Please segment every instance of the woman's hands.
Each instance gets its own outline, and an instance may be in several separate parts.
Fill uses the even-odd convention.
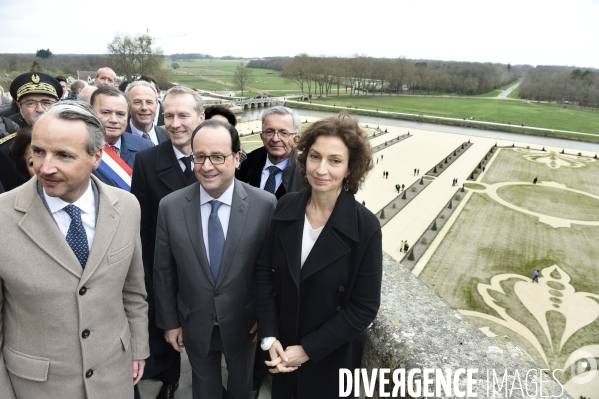
[[[302,346],[300,345],[290,346],[284,351],[279,340],[275,340],[275,341],[269,350],[271,361],[265,361],[266,365],[270,367],[270,373],[281,373],[292,372],[294,371],[309,359]]]

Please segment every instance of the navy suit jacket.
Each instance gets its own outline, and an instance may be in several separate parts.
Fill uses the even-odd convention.
[[[148,148],[154,147],[154,144],[149,140],[130,134],[123,133],[121,136],[120,157],[133,169],[135,158],[138,152]],[[91,172],[103,182],[114,187],[120,187],[108,175],[99,169],[97,169]]]

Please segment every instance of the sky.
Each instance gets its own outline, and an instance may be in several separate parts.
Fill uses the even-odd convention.
[[[585,68],[599,68],[599,0],[374,0],[362,1],[318,0],[287,1],[275,0],[184,1],[180,0],[133,2],[122,0],[57,0],[0,0],[0,53],[34,53],[39,49],[49,49],[56,54],[106,54],[108,45],[118,32],[134,36],[148,32],[165,54],[180,53],[202,53],[218,57],[229,55],[248,58],[275,56],[293,56],[301,54],[348,57],[357,54],[374,57],[420,59],[542,65],[567,65]]]

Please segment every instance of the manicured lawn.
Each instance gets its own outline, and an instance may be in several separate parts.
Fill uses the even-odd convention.
[[[520,87],[517,87],[516,89],[511,92],[508,96],[508,98],[517,99],[519,99],[519,91]]]
[[[356,96],[336,97],[313,99],[312,104],[321,104],[358,107],[362,109],[377,109],[387,111],[457,118],[472,117],[476,120],[501,123],[539,127],[554,129],[595,133],[599,134],[599,110],[565,108],[553,105],[532,103],[520,101],[504,101],[478,98],[456,97],[449,98],[441,97],[395,96]]]
[[[567,187],[586,192],[599,196],[599,185],[596,178],[599,174],[599,161],[587,158],[544,152],[507,149],[501,149],[496,156],[496,160],[486,172],[482,182],[489,184],[511,181],[518,182],[532,182],[536,176],[539,182],[551,181],[566,185]],[[556,169],[549,167],[552,161],[559,161],[563,165]],[[534,158],[536,161],[529,160]]]
[[[467,188],[475,190],[484,190],[486,187],[480,184],[472,183],[466,183],[463,185]]]
[[[510,186],[501,187],[497,192],[499,196],[508,202],[519,207],[533,211],[556,217],[577,220],[595,221],[599,219],[599,200],[585,195],[572,192],[551,187],[545,187],[538,185],[514,185]]]

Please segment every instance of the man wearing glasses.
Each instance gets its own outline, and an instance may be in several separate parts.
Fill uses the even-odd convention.
[[[12,121],[20,127],[32,126],[34,121],[62,96],[63,91],[59,82],[53,77],[43,73],[37,72],[30,72],[18,76],[12,83],[10,87],[10,92],[19,109],[19,113],[13,115],[6,119],[6,122]],[[13,133],[4,137],[0,132],[0,182],[6,191],[12,190],[24,182],[17,172],[15,167],[8,157],[9,150],[13,143],[16,133],[13,128]]]
[[[116,87],[116,74],[111,68],[107,67],[103,67],[98,70],[95,78],[94,83],[96,87],[104,86],[109,86]]]
[[[240,167],[236,174],[238,179],[251,185],[265,190],[274,194],[278,199],[288,192],[297,192],[303,188],[299,171],[296,167],[296,156],[293,148],[298,139],[297,135],[301,124],[300,118],[294,110],[281,106],[275,106],[264,111],[261,118],[262,122],[262,131],[260,135],[264,146],[249,153],[246,160],[242,162]]]
[[[28,72],[17,77],[12,83],[10,87],[10,91],[12,98],[16,100],[20,113],[11,116],[10,118],[21,127],[32,126],[34,121],[49,107],[56,102],[62,97],[63,91],[62,87],[58,81],[52,76],[39,72]]]
[[[228,371],[227,399],[248,399],[252,386],[252,372],[255,349],[256,313],[254,278],[254,267],[276,205],[275,196],[233,178],[241,158],[239,134],[228,122],[213,119],[204,122],[194,131],[191,138],[195,177],[199,182],[168,195],[161,201],[159,209],[154,266],[154,292],[156,299],[156,324],[165,330],[165,339],[179,352],[185,346],[192,368],[193,399],[221,399],[221,358],[224,353]],[[168,97],[165,101],[165,120],[168,125],[169,108]]]

